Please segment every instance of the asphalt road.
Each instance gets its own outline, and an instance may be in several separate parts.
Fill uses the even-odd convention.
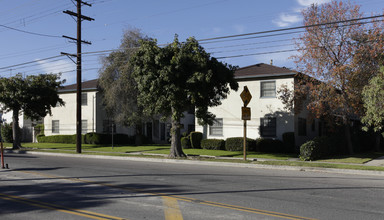
[[[384,176],[376,176],[293,171],[267,169],[166,163],[84,158],[78,158],[8,153],[4,159],[11,169],[0,169],[0,219],[117,219],[288,219],[384,219]]]

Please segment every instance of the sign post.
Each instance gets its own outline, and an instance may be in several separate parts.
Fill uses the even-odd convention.
[[[4,163],[4,153],[3,144],[3,140],[1,134],[0,135],[0,146],[1,162],[1,168],[3,169],[5,168]],[[2,122],[0,122],[0,130],[1,128]]]
[[[247,134],[246,130],[247,126],[247,120],[251,120],[251,109],[248,107],[247,106],[252,98],[252,96],[249,91],[247,87],[248,86],[244,86],[244,89],[240,95],[241,98],[244,104],[244,105],[242,108],[242,120],[244,121],[243,126],[243,152],[244,162],[246,159],[246,146]]]

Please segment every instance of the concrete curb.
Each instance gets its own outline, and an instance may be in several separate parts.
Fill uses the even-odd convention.
[[[274,169],[291,171],[314,172],[333,173],[340,174],[361,175],[365,175],[384,176],[384,171],[359,170],[347,169],[326,168],[308,167],[286,166],[271,165],[255,164],[233,163],[229,162],[216,162],[193,160],[171,159],[163,158],[165,159],[155,158],[127,157],[117,156],[96,155],[78,154],[53,153],[48,152],[23,151],[23,154],[29,154],[65,157],[87,158],[96,159],[120,160],[124,160],[146,162],[162,163],[181,164],[185,164],[206,166],[235,167],[248,168],[269,169],[273,170]],[[17,151],[9,151],[17,154]]]

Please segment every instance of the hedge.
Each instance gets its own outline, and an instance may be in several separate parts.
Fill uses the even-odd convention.
[[[201,142],[201,146],[203,149],[214,150],[224,150],[225,148],[225,141],[220,139],[203,139]]]
[[[242,151],[243,149],[243,137],[234,137],[230,138],[227,138],[225,142],[225,149],[228,151]],[[254,139],[247,138],[246,144],[247,150],[252,151],[254,151],[256,148],[256,143]]]
[[[76,144],[76,134],[72,135],[53,135],[49,136],[39,135],[37,137],[38,142],[41,143],[59,143]],[[85,144],[110,144],[112,143],[112,139],[111,134],[90,133],[86,133],[88,134],[82,135],[82,143]],[[135,141],[134,137],[131,137],[125,134],[114,134],[114,144],[134,144]]]
[[[203,138],[203,134],[200,132],[191,132],[189,136],[190,136],[191,146],[192,148],[197,149],[201,149],[201,142]]]
[[[257,139],[256,140],[256,147],[257,151],[263,152],[274,153],[282,153],[284,150],[284,145],[282,141],[275,139],[259,138]]]
[[[41,143],[61,143],[72,144],[76,144],[76,134],[74,135],[50,135],[52,136],[38,135],[37,138],[38,142]],[[84,135],[82,135],[82,143],[84,143]]]

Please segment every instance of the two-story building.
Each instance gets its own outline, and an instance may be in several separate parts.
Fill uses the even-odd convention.
[[[113,121],[107,115],[103,105],[102,94],[98,86],[97,79],[82,82],[81,107],[82,105],[82,118],[81,125],[83,134],[91,132],[112,134],[112,128],[114,133],[127,134],[132,136],[136,133],[132,127],[121,126],[113,123]],[[52,115],[48,115],[44,118],[45,136],[56,135],[67,135],[76,133],[76,84],[71,85],[68,85],[59,90],[59,96],[65,102],[65,106],[57,106],[52,109]],[[167,143],[170,137],[170,129],[171,125],[169,121],[161,121],[158,116],[157,117],[149,118],[143,125],[143,133],[155,143]],[[183,128],[180,132],[191,132],[194,128],[194,116],[193,112],[185,112],[185,118],[182,119]]]
[[[285,110],[284,105],[278,97],[277,91],[282,85],[286,85],[290,90],[294,91],[294,84],[297,83],[296,78],[298,72],[289,69],[261,63],[255,65],[239,68],[235,73],[235,78],[239,84],[239,91],[231,91],[226,100],[222,100],[222,105],[208,109],[209,111],[216,115],[216,122],[211,126],[208,125],[204,126],[198,125],[196,120],[196,130],[203,133],[204,138],[208,138],[225,139],[229,137],[243,137],[243,123],[241,116],[243,102],[240,95],[246,85],[253,97],[248,105],[251,109],[251,120],[247,121],[247,137],[255,139],[259,137],[278,139],[282,140],[282,135],[287,132],[294,132],[297,146],[316,136],[321,132],[321,123],[316,120],[311,120],[308,116],[308,112],[304,109],[299,113]]]

